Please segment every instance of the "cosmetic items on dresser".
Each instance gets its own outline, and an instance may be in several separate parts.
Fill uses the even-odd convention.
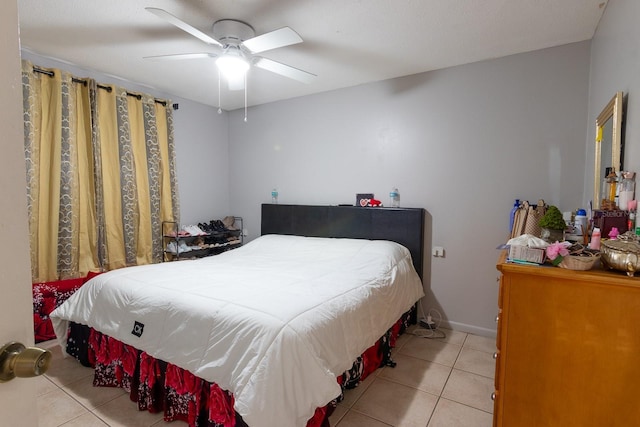
[[[576,212],[574,224],[576,234],[582,236],[588,234],[587,223],[587,215],[585,209],[578,209]]]
[[[593,210],[593,227],[599,228],[603,236],[607,236],[613,227],[617,228],[618,232],[621,234],[628,231],[629,212],[627,211],[615,209],[617,210]]]
[[[618,194],[618,205],[619,209],[626,210],[630,210],[629,202],[634,201],[635,185],[635,172],[622,171],[621,174],[622,179],[620,182]]]
[[[592,233],[591,240],[590,245],[589,243],[589,248],[595,250],[600,250],[601,237],[601,233],[599,228],[594,228]]]
[[[611,210],[616,209],[618,205],[617,202],[618,177],[614,169],[610,167],[606,167],[605,177],[603,181],[600,208],[603,210]]]
[[[635,231],[636,229],[636,216],[637,204],[637,200],[630,200],[628,203],[629,218],[628,219],[628,227],[627,227],[629,231]]]

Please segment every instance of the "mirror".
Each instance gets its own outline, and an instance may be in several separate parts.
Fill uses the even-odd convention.
[[[596,122],[594,184],[594,194],[593,203],[594,209],[599,209],[601,205],[602,196],[600,192],[607,168],[610,167],[618,174],[622,169],[621,154],[622,149],[621,144],[621,133],[623,93],[618,91],[598,116]]]

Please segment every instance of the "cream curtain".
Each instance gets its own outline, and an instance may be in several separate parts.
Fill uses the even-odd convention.
[[[100,85],[90,79],[76,79],[68,73],[55,69],[36,71],[30,62],[23,61],[23,78],[25,141],[33,282],[37,282],[84,276],[90,271],[109,270],[126,266],[160,262],[162,258],[161,222],[165,220],[178,220],[177,187],[175,173],[175,157],[171,108],[147,95],[128,93],[124,88]]]
[[[87,85],[75,83],[69,73],[51,70],[47,73],[34,73],[32,64],[25,62],[23,69],[23,86],[25,145],[27,176],[32,275],[35,281],[42,281],[76,277],[81,269],[85,271],[97,269],[98,265],[95,250],[78,250],[82,248],[95,248],[96,238],[96,228],[93,204],[91,146],[83,143],[91,132],[90,102]]]
[[[105,240],[107,249],[104,264],[108,270],[127,266],[160,262],[162,258],[162,221],[177,218],[177,200],[175,188],[175,168],[171,110],[147,95],[128,93],[123,87],[109,86],[97,93],[97,102],[99,137],[104,205]]]

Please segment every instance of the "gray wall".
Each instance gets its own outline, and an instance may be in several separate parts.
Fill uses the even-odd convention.
[[[128,81],[92,70],[85,69],[47,57],[22,50],[22,58],[42,67],[59,68],[70,72],[78,77],[90,77],[96,79],[99,83],[120,85],[128,90],[147,93],[163,99],[171,99],[171,103],[179,103],[179,108],[173,112],[177,170],[180,202],[181,206],[181,224],[191,224],[223,217],[232,213],[229,207],[229,175],[228,148],[227,113],[218,114],[215,108],[158,91],[148,86]]]
[[[22,55],[40,65],[61,67],[81,76],[91,76],[104,83],[116,83],[178,102],[181,108],[174,112],[179,185],[183,223],[193,223],[232,214],[244,216],[249,240],[258,237],[260,204],[270,201],[271,188],[278,187],[281,203],[337,204],[354,203],[357,192],[372,192],[386,204],[389,190],[395,185],[400,189],[402,206],[426,208],[428,215],[426,247],[444,246],[446,258],[426,257],[425,298],[423,309],[437,308],[454,328],[489,335],[494,335],[497,293],[495,264],[498,254],[496,246],[505,241],[508,231],[508,213],[515,198],[534,200],[542,198],[566,211],[582,207],[588,121],[589,41],[478,63],[254,107],[245,124],[242,110],[218,115],[215,109],[89,70],[84,70],[27,52]]]
[[[624,169],[640,173],[640,27],[637,22],[640,15],[640,3],[636,0],[617,0],[609,2],[592,41],[590,65],[589,106],[589,122],[586,146],[588,173],[586,177],[585,200],[592,198],[593,167],[595,131],[595,120],[600,112],[617,91],[623,91],[627,103],[623,127],[625,134]]]
[[[357,192],[372,192],[386,204],[391,187],[399,187],[402,206],[426,208],[430,222],[426,246],[444,246],[445,258],[427,256],[424,309],[437,308],[455,328],[489,335],[494,334],[497,296],[496,245],[507,241],[509,212],[515,198],[535,200],[541,198],[565,211],[581,208],[584,177],[590,42],[584,42],[528,53],[259,106],[249,110],[248,123],[243,122],[243,110],[229,113],[230,199],[233,212],[244,217],[250,240],[259,234],[260,203],[270,202],[270,190],[275,186],[279,189],[281,203],[324,204],[354,203]]]

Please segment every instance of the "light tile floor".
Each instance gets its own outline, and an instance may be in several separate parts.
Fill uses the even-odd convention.
[[[377,371],[355,389],[347,391],[344,398],[330,419],[332,427],[491,427],[493,404],[490,398],[493,389],[495,339],[443,329],[447,337],[442,339],[426,339],[410,333],[401,336],[393,353],[397,366],[393,368],[386,367]],[[38,399],[39,427],[98,427],[110,426],[137,427],[187,425],[182,422],[165,423],[161,415],[139,410],[122,389],[92,387],[93,370],[82,366],[72,358],[63,358],[60,348],[55,342],[40,343],[40,346],[51,349],[54,355],[49,373],[35,379],[38,383]]]

